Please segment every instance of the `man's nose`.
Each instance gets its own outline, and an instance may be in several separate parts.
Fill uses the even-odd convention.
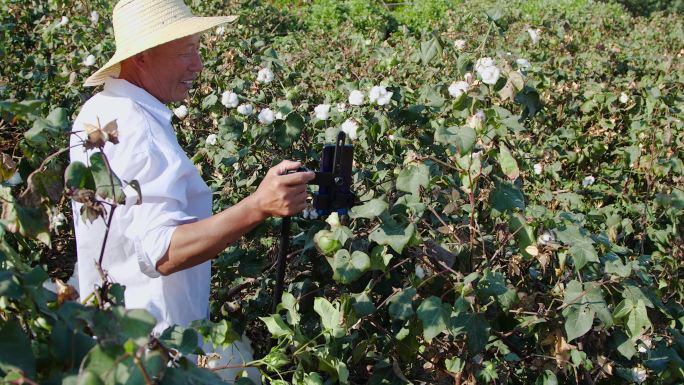
[[[195,54],[190,69],[194,72],[200,73],[203,69],[203,65],[199,52],[195,52],[197,53]]]

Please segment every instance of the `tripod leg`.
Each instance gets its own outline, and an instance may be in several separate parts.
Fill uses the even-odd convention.
[[[277,262],[277,266],[276,285],[274,291],[272,309],[272,313],[275,313],[277,305],[280,301],[283,292],[284,286],[285,271],[287,254],[289,247],[290,225],[291,221],[290,217],[283,217],[281,224],[280,245]]]

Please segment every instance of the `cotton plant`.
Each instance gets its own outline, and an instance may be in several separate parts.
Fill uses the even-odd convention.
[[[237,107],[237,112],[242,115],[249,116],[253,114],[253,106],[250,104],[242,104]]]
[[[239,98],[237,94],[233,92],[229,91],[225,91],[222,93],[221,100],[221,104],[227,108],[234,108],[238,106],[239,104]]]
[[[340,113],[344,113],[347,109],[347,105],[344,103],[341,102],[336,104],[336,110]]]
[[[213,146],[217,144],[218,142],[218,138],[216,134],[212,134],[208,135],[205,141],[206,144],[209,145]]]
[[[475,69],[484,84],[494,85],[499,79],[501,75],[501,71],[495,64],[494,60],[488,57],[484,57],[477,60],[475,65]]]
[[[353,140],[357,139],[357,131],[359,126],[357,122],[355,120],[351,119],[347,119],[346,121],[342,123],[341,127],[341,131],[345,133],[351,140]]]
[[[462,80],[460,81],[456,81],[451,84],[448,88],[448,91],[451,97],[458,99],[459,98],[464,94],[468,92],[470,85],[468,82]]]
[[[328,120],[331,107],[331,105],[329,104],[318,104],[314,109],[314,113],[316,118],[320,120]]]
[[[264,84],[268,84],[272,82],[274,80],[275,76],[271,69],[267,67],[263,67],[265,68],[260,69],[257,74],[257,82]]]
[[[257,117],[259,122],[264,125],[271,125],[275,119],[275,113],[269,108],[263,108],[259,113]]]
[[[84,66],[88,67],[92,66],[96,63],[96,59],[94,55],[90,54],[84,59],[83,64]]]
[[[371,103],[376,103],[381,106],[388,105],[394,92],[387,91],[386,86],[375,86],[370,89],[369,95],[369,99]]]
[[[97,11],[93,10],[90,14],[89,19],[90,20],[92,24],[97,24],[99,20],[100,15],[99,14]]]
[[[349,95],[348,99],[348,103],[353,106],[359,106],[363,105],[365,97],[363,92],[358,90],[352,90]]]
[[[177,118],[178,118],[182,120],[183,119],[188,116],[188,108],[184,105],[182,105],[172,110],[174,114]]]

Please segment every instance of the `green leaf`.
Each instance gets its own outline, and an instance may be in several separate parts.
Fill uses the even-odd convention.
[[[112,311],[119,323],[120,333],[120,337],[122,341],[129,339],[133,339],[138,346],[144,346],[148,341],[149,336],[153,329],[156,323],[156,319],[147,310],[141,309],[134,309],[126,310],[122,307],[117,307]]]
[[[341,326],[342,316],[341,312],[326,299],[322,297],[317,297],[314,301],[314,311],[321,317],[321,321],[324,328],[325,329],[331,332],[332,336],[336,338],[342,338],[345,334],[345,330],[339,326]]]
[[[69,164],[65,171],[65,185],[67,188],[84,189],[95,190],[96,186],[91,171],[83,162],[76,161]]]
[[[23,293],[21,288],[17,279],[12,272],[8,271],[0,271],[0,297],[5,297],[16,300],[21,298]]]
[[[198,348],[198,334],[195,330],[188,328],[184,328],[178,325],[173,325],[164,330],[159,339],[162,344],[167,347],[177,349],[181,354],[185,355],[193,353]]]
[[[446,370],[452,373],[459,373],[463,371],[465,365],[465,361],[458,357],[454,357],[452,358],[447,358],[445,361],[445,366]]]
[[[429,168],[424,164],[421,163],[417,164],[412,164],[401,170],[397,178],[396,186],[398,190],[408,192],[418,196],[420,191],[420,187],[427,188],[429,181]]]
[[[353,306],[357,317],[362,317],[371,314],[376,310],[375,304],[372,301],[372,300],[366,291],[356,294],[352,294],[352,297],[354,300]]]
[[[497,216],[505,212],[512,212],[514,209],[525,210],[525,203],[522,191],[513,185],[505,181],[496,180],[495,184],[495,188],[490,194],[490,199],[492,206],[492,214]]]
[[[304,127],[304,120],[300,114],[292,112],[288,115],[285,121],[276,121],[275,126],[276,142],[284,149],[290,148],[293,142],[299,138]]]
[[[534,385],[558,385],[558,380],[554,372],[550,370],[547,369],[537,378]]]
[[[381,245],[376,245],[371,251],[370,259],[371,261],[371,269],[376,270],[385,271],[389,264],[393,256],[392,254],[388,252],[387,246]]]
[[[499,148],[498,160],[503,172],[510,180],[514,180],[519,177],[520,173],[517,163],[506,146],[501,142]]]
[[[459,311],[451,318],[449,327],[450,333],[454,336],[458,336],[465,333],[467,338],[468,350],[470,354],[476,354],[483,350],[486,345],[489,338],[489,325],[487,321],[483,316],[465,311]]]
[[[298,302],[296,298],[292,294],[288,292],[284,292],[282,295],[282,299],[280,304],[278,306],[279,309],[287,309],[286,319],[290,325],[295,325],[299,324],[301,317],[297,310],[298,308]]]
[[[571,309],[567,312],[565,326],[565,330],[568,337],[568,342],[582,336],[588,332],[591,328],[595,314],[594,310],[588,305],[584,304],[579,306],[573,306],[566,309]]]
[[[521,119],[524,120],[530,117],[532,117],[543,108],[539,93],[534,89],[530,87],[526,86],[519,92],[518,92],[514,99],[516,103],[523,105],[523,110],[521,113]]]
[[[475,130],[468,126],[460,127],[456,126],[448,127],[444,127],[440,126],[435,130],[434,137],[435,142],[444,144],[453,145],[462,156],[470,152],[477,140],[477,135]]]
[[[351,209],[350,216],[352,218],[363,218],[372,219],[379,216],[381,214],[389,207],[388,203],[383,199],[375,198],[359,206],[355,206]]]
[[[339,249],[332,258],[328,258],[328,261],[333,269],[333,279],[343,284],[348,284],[360,278],[371,266],[370,259],[367,254],[357,250],[350,255],[346,249]]]
[[[556,234],[559,240],[570,246],[569,252],[572,255],[574,264],[576,271],[580,271],[588,262],[599,262],[598,254],[593,245],[594,241],[589,237],[586,230],[576,225],[568,224],[556,229]]]
[[[212,93],[211,93],[204,98],[201,103],[201,107],[204,111],[205,110],[215,105],[218,100],[218,96],[216,94]]]
[[[632,308],[628,315],[626,324],[628,335],[633,338],[641,335],[648,329],[652,327],[652,325],[648,317],[647,310],[646,306],[643,300],[638,300],[637,302],[632,304]]]
[[[412,287],[409,287],[393,295],[389,302],[389,314],[393,319],[406,320],[414,315],[413,304],[413,298],[416,294],[416,289]]]
[[[436,56],[442,52],[442,46],[438,37],[433,34],[431,39],[426,41],[421,41],[420,52],[420,58],[423,65],[428,65]]]
[[[528,258],[533,258],[526,249],[530,246],[536,246],[536,238],[534,235],[534,231],[532,227],[528,225],[527,220],[523,214],[515,213],[509,217],[509,231],[515,234],[517,245],[522,255]]]
[[[275,314],[267,317],[259,317],[266,325],[273,338],[278,338],[286,336],[291,336],[294,334],[292,330],[282,319],[279,314]]]
[[[32,352],[30,340],[16,320],[11,319],[8,321],[0,321],[0,369],[5,372],[12,370],[22,370],[28,377],[35,378],[36,374],[36,360]]]
[[[368,237],[370,241],[375,242],[381,245],[388,245],[398,253],[402,252],[404,247],[410,242],[415,232],[415,226],[412,222],[405,226],[388,216],[383,218],[383,222],[381,226],[372,232]]]
[[[108,171],[104,157],[101,152],[94,152],[90,158],[90,167],[96,187],[96,193],[104,199],[109,199],[113,197],[112,192],[113,190],[114,192],[115,201],[121,204],[125,202],[125,196],[122,190],[122,184],[118,177],[113,172]]]
[[[416,311],[418,317],[421,321],[423,326],[423,334],[427,342],[429,342],[435,337],[447,330],[447,324],[452,310],[450,305],[443,303],[438,297],[432,296],[423,301]]]

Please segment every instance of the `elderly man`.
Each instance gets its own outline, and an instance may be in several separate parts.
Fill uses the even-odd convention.
[[[164,104],[186,99],[203,67],[199,54],[200,32],[233,21],[236,17],[195,17],[181,0],[120,0],[114,8],[113,18],[116,52],[108,63],[86,80],[86,86],[104,85],[104,89],[85,103],[74,123],[74,131],[83,131],[85,124],[105,123],[117,119],[119,144],[106,143],[104,150],[113,171],[123,181],[138,180],[142,193],[142,204],[134,205],[138,195],[130,187],[125,188],[127,203],[114,209],[103,260],[103,267],[114,281],[126,285],[125,298],[127,308],[145,308],[159,320],[154,332],[159,333],[172,324],[185,326],[194,320],[207,318],[210,283],[210,262],[219,252],[270,216],[288,216],[302,211],[306,204],[306,183],[314,177],[312,172],[285,174],[301,166],[298,162],[284,161],[268,171],[256,192],[234,206],[214,215],[211,211],[211,192],[177,142],[171,123],[172,113]],[[75,220],[81,298],[86,296],[101,282],[94,263],[99,256],[105,231],[103,220],[89,223]],[[71,161],[87,162],[91,152],[78,145],[84,138],[73,135],[72,140]],[[78,218],[80,204],[74,203],[74,218]]]

